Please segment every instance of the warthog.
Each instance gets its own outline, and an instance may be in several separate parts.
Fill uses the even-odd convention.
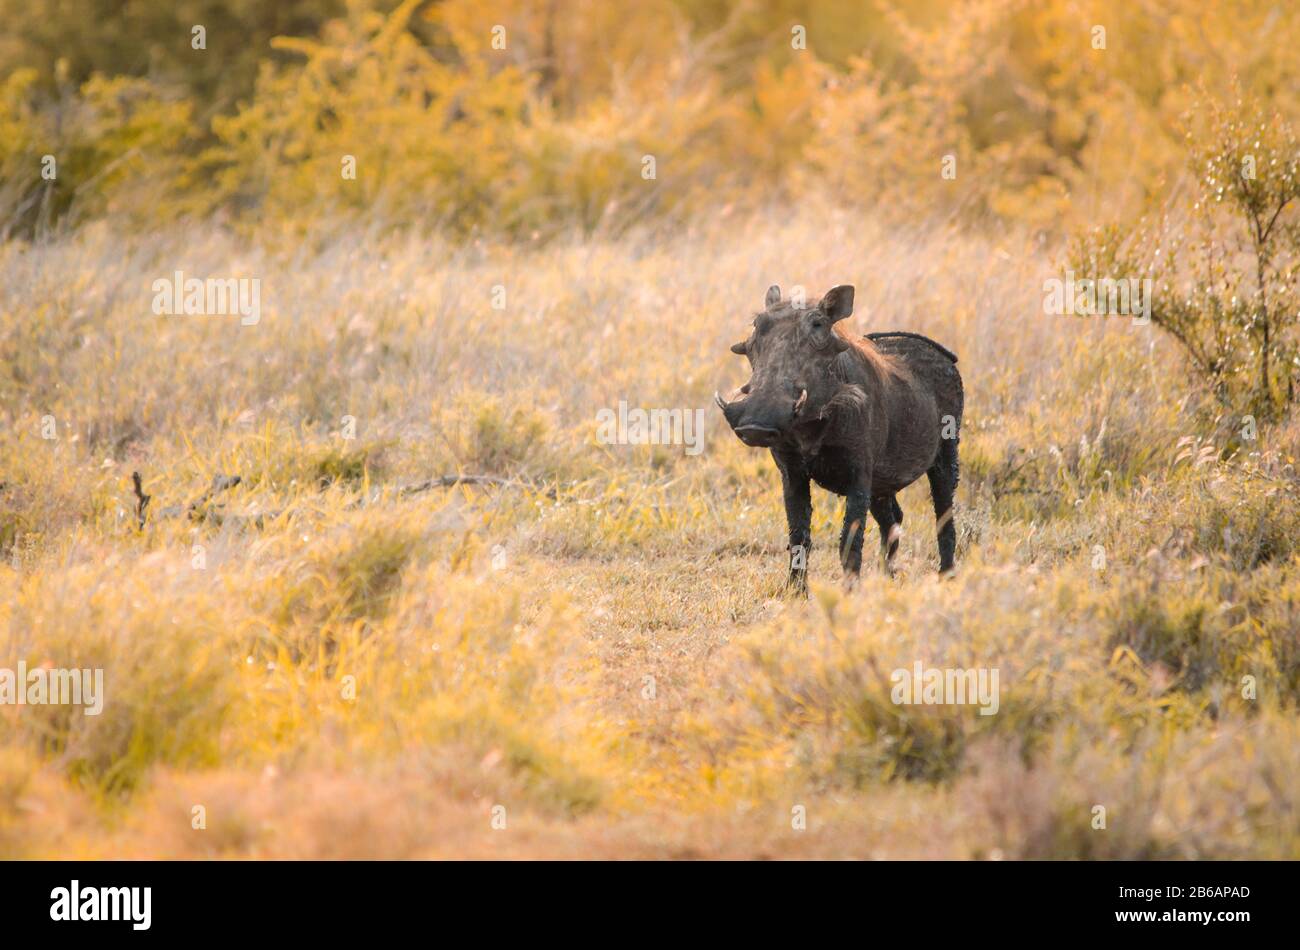
[[[891,572],[904,518],[895,494],[925,474],[929,480],[936,519],[941,573],[953,569],[956,536],[952,507],[959,475],[958,438],[963,408],[963,389],[954,354],[923,335],[900,332],[873,333],[862,339],[851,339],[835,325],[853,312],[854,287],[836,286],[810,307],[797,307],[773,285],[767,292],[764,311],[756,315],[750,336],[730,349],[749,358],[752,378],[727,398],[714,397],[734,432],[746,445],[769,448],[782,477],[790,547],[790,582],[806,590],[806,563],[811,544],[810,480],[847,499],[839,558],[849,580],[860,573],[865,520],[868,509],[878,524],[886,570]]]

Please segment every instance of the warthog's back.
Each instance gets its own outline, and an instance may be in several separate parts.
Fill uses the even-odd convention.
[[[960,421],[964,402],[962,382],[957,366],[957,356],[937,342],[921,334],[904,331],[884,331],[867,334],[866,338],[881,352],[895,360],[933,393],[942,415],[951,415]]]
[[[908,331],[881,331],[867,334],[866,338],[874,342],[903,339],[922,341],[937,350],[949,359],[954,364],[958,362],[958,357],[949,350],[937,342],[921,334]]]

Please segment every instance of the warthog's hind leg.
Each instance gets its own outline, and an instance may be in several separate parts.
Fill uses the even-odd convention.
[[[956,537],[956,531],[953,519],[953,502],[959,477],[957,444],[956,440],[944,440],[941,444],[938,456],[934,464],[927,473],[930,485],[936,520],[936,527],[940,560],[940,572],[945,573],[953,569]]]
[[[870,509],[880,531],[882,556],[885,570],[888,575],[893,576],[893,560],[897,553],[902,531],[903,514],[895,495],[873,498]]]

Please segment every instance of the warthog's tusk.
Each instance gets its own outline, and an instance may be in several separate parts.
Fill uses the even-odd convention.
[[[796,403],[794,409],[795,414],[798,414],[805,404],[808,397],[807,389],[802,389],[800,397]]]
[[[722,398],[716,390],[714,396],[715,401],[719,408],[725,411],[726,407],[726,404]]]

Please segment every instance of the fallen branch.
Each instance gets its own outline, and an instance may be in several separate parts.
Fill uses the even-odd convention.
[[[398,486],[397,494],[401,496],[429,491],[433,489],[453,487],[460,484],[484,486],[504,486],[540,489],[544,487],[544,483],[539,481],[477,474],[449,474],[408,485]],[[546,487],[546,494],[552,499],[556,497],[557,490],[556,486]]]
[[[495,476],[466,474],[468,475],[445,475],[421,482],[403,486],[399,486],[397,490],[399,494],[408,494],[426,491],[436,488],[452,487],[459,484],[482,485],[507,485],[514,484],[529,485],[529,483]]]
[[[210,518],[220,524],[223,519],[220,512],[206,507],[207,503],[217,495],[240,484],[243,479],[238,475],[228,476],[217,472],[203,494],[186,505],[172,505],[158,511],[155,521],[187,515],[191,520],[202,521]],[[139,472],[132,472],[133,486],[137,501],[137,523],[140,530],[144,528],[147,518],[147,508],[153,496],[144,494],[142,488],[142,480]]]
[[[154,520],[164,520],[184,515],[195,521],[210,521],[219,525],[229,520],[244,521],[259,528],[268,520],[278,517],[283,512],[266,512],[252,516],[228,515],[222,511],[220,505],[209,506],[209,502],[218,495],[240,484],[243,479],[238,475],[227,476],[218,472],[203,494],[186,505],[174,505],[158,510]],[[396,492],[399,497],[462,484],[482,486],[510,486],[537,489],[545,488],[546,494],[553,499],[558,495],[556,486],[545,487],[543,482],[478,474],[448,474],[416,483],[397,486]],[[141,475],[133,471],[132,480],[137,502],[137,527],[142,530],[147,522],[147,509],[152,497],[143,493]],[[367,504],[363,499],[354,504]],[[379,498],[377,493],[372,500]]]

